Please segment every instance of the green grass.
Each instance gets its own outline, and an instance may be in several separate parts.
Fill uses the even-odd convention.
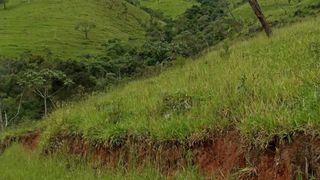
[[[140,9],[128,4],[129,9],[128,12],[129,14],[127,19],[120,13],[123,12],[122,0],[117,1],[116,5],[111,11],[108,7],[105,0],[70,0],[66,1],[54,0],[31,0],[31,4],[26,1],[16,0],[10,0],[8,4],[8,10],[0,9],[0,55],[4,56],[15,57],[26,50],[31,50],[36,53],[44,53],[48,47],[56,56],[67,58],[73,58],[85,54],[96,54],[102,51],[101,44],[112,38],[118,38],[127,41],[131,39],[130,43],[137,44],[141,43],[144,38],[144,31],[138,19],[145,24],[150,16]],[[89,33],[89,40],[84,39],[84,34],[75,30],[75,26],[81,21],[89,21],[96,24],[96,28]]]
[[[44,133],[44,137],[51,137],[60,132],[70,134],[81,134],[89,140],[99,140],[116,139],[129,134],[138,136],[147,135],[156,140],[171,139],[183,140],[193,134],[208,128],[214,128],[234,125],[243,135],[253,141],[264,143],[275,134],[285,134],[294,130],[319,130],[320,104],[320,74],[319,69],[320,27],[314,25],[320,23],[319,18],[311,18],[307,21],[275,31],[273,36],[270,40],[262,33],[253,39],[245,40],[232,46],[227,54],[224,50],[213,51],[195,61],[190,61],[184,66],[179,66],[164,73],[157,77],[128,83],[125,87],[120,87],[109,93],[102,93],[95,95],[80,103],[76,103],[54,112],[45,120],[49,127]]]
[[[11,180],[58,180],[62,179],[64,180],[68,179],[73,180],[92,180],[96,179],[113,180],[144,180],[153,179],[157,180],[166,179],[164,175],[151,166],[142,167],[137,169],[124,169],[120,167],[112,170],[108,169],[98,169],[94,171],[89,164],[78,158],[70,156],[58,155],[46,156],[48,157],[41,156],[36,152],[25,151],[20,145],[13,145],[4,152],[0,157],[0,167],[1,171],[0,175],[0,179]],[[193,179],[197,180],[202,178],[197,171],[192,169],[190,170],[182,170],[176,174],[176,179]]]
[[[299,3],[297,0],[293,0],[291,4],[288,3],[288,0],[259,0],[260,4],[263,11],[269,22],[273,23],[280,22],[285,23],[289,23],[300,17],[310,16],[310,15],[319,13],[320,9],[320,2],[316,0],[303,0]],[[245,22],[246,23],[254,23],[260,27],[260,25],[255,16],[248,3],[244,3],[237,7],[239,0],[231,0],[231,6],[233,10],[233,13],[236,18]]]
[[[163,14],[172,18],[175,18],[184,12],[185,12],[185,10],[196,4],[196,1],[194,0],[159,0],[159,3],[158,0],[141,0],[141,4],[146,7],[159,11],[165,13]]]

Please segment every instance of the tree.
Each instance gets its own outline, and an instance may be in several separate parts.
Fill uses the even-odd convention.
[[[6,101],[11,100],[13,99],[7,98],[2,98],[4,97],[0,96],[0,132],[7,128],[10,122],[17,118],[20,113],[24,91],[20,94],[18,106],[16,112],[10,116],[10,114],[8,114],[8,107],[6,107]]]
[[[3,4],[3,9],[6,9],[7,8],[6,5],[9,1],[10,0],[0,0],[0,4]]]
[[[88,39],[88,35],[89,33],[92,29],[96,28],[96,25],[94,23],[86,21],[84,21],[79,23],[75,26],[75,30],[79,31],[83,33],[84,33],[85,37],[85,39]]]
[[[268,37],[270,37],[272,35],[272,31],[270,26],[265,17],[258,2],[258,0],[248,0],[250,5],[254,12],[261,24]]]
[[[22,76],[19,81],[19,85],[24,86],[32,90],[35,94],[39,96],[43,99],[44,111],[44,115],[47,116],[48,112],[48,100],[52,101],[52,97],[58,93],[65,87],[70,85],[73,83],[63,72],[55,70],[47,69],[43,69],[39,71],[37,71],[29,69],[30,70],[28,70],[22,74]],[[59,81],[62,83],[62,87],[57,90],[53,91],[52,85],[54,81]]]
[[[0,101],[0,127],[1,129],[0,130],[3,131],[5,127],[4,126],[4,122],[2,112],[2,104]]]

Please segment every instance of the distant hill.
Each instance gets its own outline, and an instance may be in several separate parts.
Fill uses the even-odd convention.
[[[0,9],[0,56],[4,56],[15,57],[27,50],[41,54],[51,52],[56,56],[66,59],[82,56],[95,55],[103,50],[101,44],[105,42],[109,39],[117,38],[135,45],[143,43],[145,30],[143,26],[148,23],[149,15],[138,7],[136,7],[122,0],[113,1],[109,0],[70,0],[66,1],[56,0],[31,0],[30,2],[25,0],[10,0],[7,6],[7,10]],[[319,4],[316,0],[293,1],[290,5],[287,0],[272,1],[266,0],[260,0],[262,7],[269,21],[276,23],[283,21],[287,22],[294,17],[307,16],[313,13],[317,13]],[[175,18],[193,5],[198,3],[194,0],[140,0],[141,5],[161,12],[170,17]],[[259,26],[248,4],[240,0],[230,0],[230,8],[236,19],[243,21],[247,24],[255,23]],[[85,39],[83,33],[75,30],[75,26],[82,22],[87,22],[94,23],[96,27],[89,32],[89,40]],[[125,5],[128,8],[126,13]]]
[[[185,10],[189,8],[193,5],[197,4],[196,0],[154,0],[141,0],[141,3],[143,6],[165,13],[163,14],[172,18],[176,18],[176,17],[184,12],[185,12]]]
[[[111,1],[107,0],[69,0],[65,1],[57,0],[31,0],[29,4],[28,1],[14,0],[10,0],[7,6],[7,10],[0,9],[0,55],[5,56],[16,56],[26,50],[31,50],[38,53],[44,52],[48,49],[58,56],[65,58],[72,58],[81,55],[98,53],[101,49],[101,44],[107,40],[113,38],[118,38],[126,41],[129,39],[136,45],[144,39],[144,30],[141,24],[146,23],[149,17],[147,13],[132,5],[121,0],[114,1],[113,9],[109,9]],[[81,22],[91,22],[97,26],[89,34],[89,40],[86,40],[83,33],[75,30],[75,26]],[[128,9],[126,14],[124,4]]]

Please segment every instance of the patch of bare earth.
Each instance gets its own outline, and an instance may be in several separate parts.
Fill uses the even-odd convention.
[[[35,150],[38,146],[40,141],[40,131],[37,131],[27,134],[24,135],[18,138],[20,139],[18,140],[22,145],[25,150],[31,151]]]

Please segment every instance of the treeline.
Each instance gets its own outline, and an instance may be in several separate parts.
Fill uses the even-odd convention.
[[[152,44],[161,44],[177,54],[184,57],[196,56],[198,53],[211,46],[216,44],[222,40],[239,32],[243,25],[234,18],[229,7],[230,5],[228,1],[222,0],[198,0],[199,5],[195,5],[189,9],[175,21],[159,15],[159,13],[150,13],[153,15],[151,19],[150,25],[147,31],[147,43]],[[157,20],[160,18],[165,21],[165,25],[163,25]]]

